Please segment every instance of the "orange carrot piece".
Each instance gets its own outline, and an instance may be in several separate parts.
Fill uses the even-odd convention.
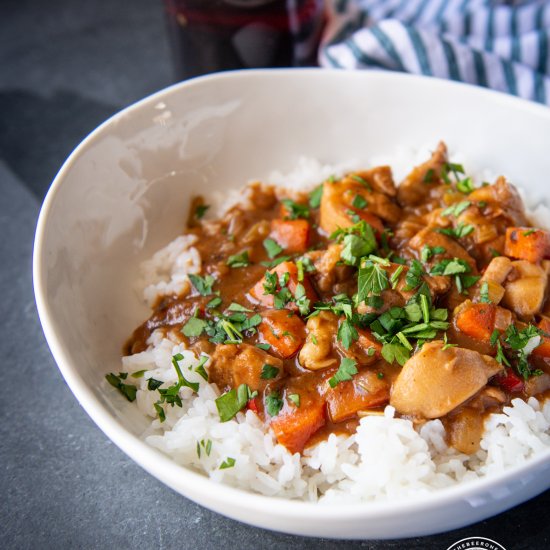
[[[550,358],[550,337],[542,336],[541,343],[539,346],[532,351],[532,355],[544,358]],[[550,334],[550,321],[544,318],[536,325],[546,333]]]
[[[286,309],[279,310],[266,310],[261,312],[262,320],[258,328],[262,343],[266,343],[271,346],[270,350],[284,359],[293,356],[301,347],[305,343],[306,334],[305,325],[299,316]]]
[[[289,280],[287,287],[294,296],[297,284],[301,283],[304,287],[306,296],[312,303],[317,300],[317,295],[310,282],[306,274],[303,281],[298,281],[298,271],[295,262],[285,261],[280,264],[270,271],[270,273],[276,273],[279,277],[285,273],[289,273]],[[253,302],[258,303],[270,308],[274,307],[274,296],[271,294],[264,294],[265,275],[251,288],[248,294],[250,298]],[[294,310],[298,309],[294,302],[290,302],[284,307]]]
[[[518,259],[526,260],[532,263],[537,263],[550,256],[550,239],[548,233],[544,230],[525,227],[509,227],[506,231],[504,254],[507,256]]]
[[[280,414],[271,420],[271,426],[278,442],[284,446],[292,453],[301,452],[311,436],[321,428],[326,422],[326,410],[324,402],[320,400],[308,402],[302,402],[299,407],[287,406],[282,410]]]
[[[496,306],[492,304],[477,303],[473,303],[461,310],[455,320],[456,326],[460,331],[467,335],[480,340],[489,340],[494,330],[496,313]]]
[[[270,235],[286,252],[293,253],[301,253],[306,252],[308,246],[310,229],[310,225],[308,221],[303,219],[287,220],[274,219],[271,223],[271,231]]]
[[[385,381],[378,379],[376,373],[372,371],[367,371],[366,373],[362,373],[361,380],[356,380],[341,382],[335,388],[328,391],[326,395],[328,410],[330,417],[333,422],[340,422],[355,417],[357,412],[366,409],[378,407],[387,403],[390,396],[389,386]]]

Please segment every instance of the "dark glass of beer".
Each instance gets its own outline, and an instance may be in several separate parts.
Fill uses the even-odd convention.
[[[171,44],[174,56],[177,78],[184,79],[211,72],[243,68],[311,66],[316,64],[317,47],[324,21],[323,0],[165,0]]]

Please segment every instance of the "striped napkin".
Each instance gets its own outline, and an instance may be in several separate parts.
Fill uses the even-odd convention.
[[[550,105],[550,1],[542,0],[514,1],[466,0],[329,0],[329,22],[320,53],[321,66],[349,69],[379,69],[409,72],[471,83]]]

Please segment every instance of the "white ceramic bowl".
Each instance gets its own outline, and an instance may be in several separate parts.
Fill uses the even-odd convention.
[[[59,368],[77,399],[105,434],[144,469],[181,494],[217,512],[254,525],[295,534],[344,538],[393,538],[429,534],[463,526],[495,514],[539,494],[550,486],[550,454],[542,455],[523,466],[497,476],[444,490],[407,502],[323,506],[260,496],[217,484],[179,465],[138,439],[146,423],[135,408],[104,383],[104,373],[120,370],[121,343],[148,314],[131,289],[139,262],[181,232],[191,194],[241,185],[252,178],[262,178],[273,170],[291,170],[301,154],[329,164],[352,158],[367,159],[443,139],[471,160],[467,168],[475,171],[488,166],[525,187],[534,201],[550,198],[548,179],[550,172],[550,109],[481,89],[439,80],[383,72],[362,73],[310,70],[282,70],[226,73],[185,82],[148,97],[105,122],[79,145],[62,167],[45,200],[37,228],[34,258],[35,295],[45,335]]]

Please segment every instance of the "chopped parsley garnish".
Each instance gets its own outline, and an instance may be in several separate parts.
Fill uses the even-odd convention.
[[[358,285],[357,302],[360,303],[365,301],[370,295],[378,295],[389,287],[388,277],[386,271],[378,264],[368,260],[359,268],[358,275]]]
[[[540,329],[530,324],[525,328],[519,331],[515,325],[511,325],[506,329],[504,341],[516,354],[516,368],[518,372],[525,380],[531,376],[540,374],[540,371],[532,371],[531,367],[528,362],[527,357],[540,343],[543,333]]]
[[[201,354],[200,356],[198,365],[195,367],[194,371],[200,375],[204,380],[208,382],[209,378],[207,373],[204,367],[209,358],[207,355]]]
[[[356,181],[365,187],[368,191],[372,191],[372,187],[370,183],[360,176],[356,174],[350,174],[349,177]]]
[[[356,367],[357,363],[355,360],[346,357],[341,360],[339,367],[337,371],[334,376],[329,379],[329,384],[331,388],[335,388],[340,382],[347,381],[351,380],[358,371]]]
[[[305,288],[301,282],[296,285],[295,292],[294,301],[299,310],[300,314],[304,316],[308,315],[310,311],[310,300],[307,298]]]
[[[158,389],[164,382],[153,378],[149,378],[147,382],[147,388],[149,391],[153,391]]]
[[[455,228],[437,228],[436,231],[445,235],[459,239],[467,236],[472,233],[475,229],[473,225],[469,224],[464,224],[463,222],[459,222]]]
[[[212,446],[212,442],[209,438],[205,443],[205,440],[203,439],[199,442],[198,440],[196,446],[196,450],[198,458],[201,458],[201,449],[205,449],[204,450],[207,456],[209,456],[211,452]]]
[[[397,361],[402,367],[410,357],[410,351],[406,347],[399,343],[387,343],[383,345],[381,353],[383,358],[390,364]]]
[[[219,467],[220,470],[226,469],[234,467],[235,463],[236,463],[236,459],[231,457],[227,457],[225,461],[223,461]]]
[[[376,249],[376,240],[370,226],[366,226],[371,230],[367,236],[362,236],[351,234],[346,235],[343,240],[343,244],[344,246],[341,252],[341,258],[347,265],[359,265],[361,258],[368,255]]]
[[[445,253],[446,249],[442,246],[438,246],[432,247],[428,245],[424,245],[421,251],[421,260],[425,263],[429,261],[432,257],[436,255]]]
[[[131,374],[132,378],[142,378],[147,370],[148,369],[144,369],[144,370],[137,371]]]
[[[193,274],[189,274],[188,276],[194,288],[198,291],[200,295],[205,296],[212,294],[212,288],[215,281],[214,277],[210,275],[207,275],[203,277]]]
[[[266,343],[258,343],[257,342],[256,347],[264,351],[268,351],[270,349],[271,345]]]
[[[294,220],[301,218],[308,219],[310,215],[310,212],[308,206],[303,204],[297,203],[290,199],[282,199],[281,202],[285,207],[288,213],[286,217],[287,219]]]
[[[262,369],[260,377],[262,379],[272,379],[276,377],[279,373],[279,368],[269,364],[263,364]]]
[[[423,179],[423,183],[433,183],[435,180],[435,173],[433,169],[431,168],[429,169],[428,169],[424,175]]]
[[[280,394],[277,392],[273,392],[265,397],[266,410],[271,417],[277,416],[282,408],[284,404],[283,400],[280,398]]]
[[[365,198],[358,194],[356,194],[352,202],[352,206],[355,208],[359,209],[363,209],[368,206],[368,202]]]
[[[111,385],[117,389],[126,397],[128,401],[133,402],[136,398],[137,391],[137,387],[133,385],[122,382],[127,378],[127,373],[119,373],[118,376],[110,372],[105,378]]]
[[[522,235],[525,236],[529,236],[535,233],[536,230],[534,229],[530,229],[528,230],[523,232]]]
[[[218,307],[222,304],[222,300],[220,296],[216,296],[206,304],[206,307],[209,309],[214,309]]]
[[[288,394],[287,396],[288,400],[292,402],[296,407],[300,407],[300,395],[298,394]]]
[[[453,347],[457,347],[459,345],[450,343],[448,341],[447,333],[445,333],[443,339],[444,344],[442,347],[442,351],[446,351],[445,350]]]
[[[422,284],[423,280],[423,275],[425,275],[422,265],[418,260],[413,260],[409,269],[406,275],[406,279],[405,280],[406,284],[404,288],[405,291],[409,291],[414,290]]]
[[[443,275],[447,276],[470,272],[471,268],[469,264],[464,260],[456,258],[452,259],[446,259],[434,265],[431,269],[430,274],[433,275]]]
[[[457,182],[456,187],[458,191],[462,193],[467,194],[471,193],[474,189],[474,185],[473,180],[469,177],[467,177]]]
[[[183,355],[178,353],[172,357],[172,364],[176,371],[179,381],[165,389],[159,387],[156,382],[153,384],[160,395],[160,399],[153,405],[158,415],[160,422],[164,422],[166,418],[164,409],[161,405],[168,404],[173,407],[175,405],[182,407],[182,401],[179,392],[182,387],[189,387],[192,391],[197,392],[200,386],[199,383],[188,381],[183,375],[178,363],[179,361],[183,360]]]
[[[265,249],[269,258],[272,259],[276,256],[281,253],[283,249],[274,239],[270,238],[266,238],[263,242],[264,249]]]
[[[237,303],[233,302],[232,302],[227,309],[232,312],[252,312],[252,310],[245,307]]]
[[[197,317],[191,317],[186,323],[181,330],[184,335],[188,337],[199,337],[207,327],[208,323],[206,320],[200,319]]]
[[[449,176],[451,173],[454,177],[456,182],[460,181],[460,174],[465,174],[464,167],[460,164],[447,162],[442,166],[441,171],[441,178],[444,182],[448,184],[452,183],[452,182]]]
[[[489,282],[485,281],[481,284],[480,291],[480,302],[483,303],[492,304],[491,300],[489,296],[489,290],[488,283]]]
[[[240,384],[237,389],[232,389],[218,397],[215,402],[221,422],[226,422],[234,418],[239,411],[248,403],[248,401],[256,397],[258,393],[257,391],[252,392],[247,384]]]
[[[201,204],[196,207],[195,212],[195,218],[198,219],[202,219],[206,212],[210,207],[210,206],[205,204]]]
[[[229,256],[227,260],[227,265],[233,268],[247,267],[250,263],[249,258],[248,251],[245,250],[237,254]]]
[[[463,201],[452,205],[445,209],[441,214],[443,217],[452,216],[458,217],[461,213],[469,207],[471,203],[470,201]]]
[[[320,206],[322,196],[323,192],[323,184],[321,184],[315,188],[309,195],[309,206],[314,209],[319,208]]]
[[[339,322],[337,334],[337,339],[342,342],[342,344],[345,349],[349,349],[353,342],[358,339],[359,336],[357,331],[350,320],[347,318]]]
[[[268,268],[272,268],[292,258],[288,255],[285,256],[280,256],[276,258],[271,261],[264,261],[260,262],[260,264]]]

